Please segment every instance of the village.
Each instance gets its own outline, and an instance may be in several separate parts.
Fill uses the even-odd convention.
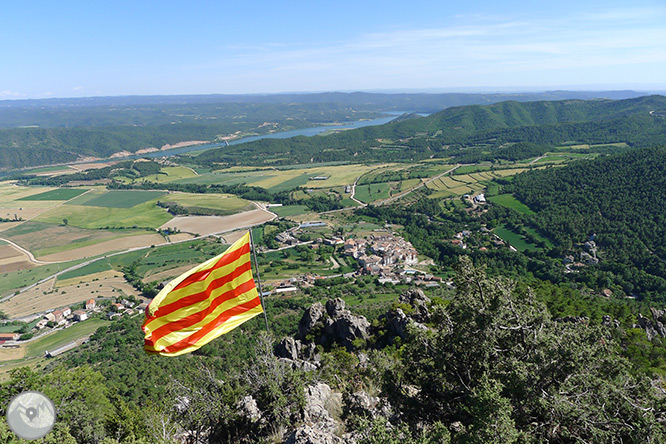
[[[122,299],[118,302],[108,299],[102,299],[98,301],[90,299],[83,303],[75,305],[81,307],[74,310],[68,306],[46,312],[43,316],[30,325],[34,325],[25,332],[0,333],[0,348],[16,348],[22,344],[59,330],[65,329],[94,317],[101,317],[111,320],[126,316],[133,316],[144,311],[147,306],[146,302],[136,302],[126,299]],[[80,341],[75,341],[45,352],[45,357],[54,357],[81,344]]]

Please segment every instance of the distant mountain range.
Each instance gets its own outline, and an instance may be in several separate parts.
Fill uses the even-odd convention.
[[[256,163],[288,151],[299,161],[321,160],[382,160],[417,159],[440,154],[442,146],[527,141],[543,144],[560,143],[569,140],[586,140],[590,143],[605,142],[624,142],[637,145],[649,145],[661,134],[666,123],[666,99],[662,96],[632,97],[640,94],[633,91],[596,92],[555,91],[542,93],[506,94],[394,94],[344,93],[238,96],[150,96],[14,101],[0,102],[0,143],[0,170],[73,161],[82,156],[107,157],[120,151],[135,152],[141,149],[194,140],[212,141],[221,135],[275,131],[313,126],[339,121],[377,117],[382,112],[399,110],[418,111],[441,110],[427,117],[410,114],[383,126],[367,127],[319,138],[262,141],[204,154],[199,160],[234,163],[251,161],[245,152],[257,153]],[[407,143],[404,151],[381,152],[373,151],[378,139],[408,139],[418,142],[417,153]],[[489,103],[509,98],[513,100],[485,105],[452,106],[464,103]],[[567,99],[554,101],[528,101],[543,97]],[[618,100],[610,99],[628,96],[633,98]]]

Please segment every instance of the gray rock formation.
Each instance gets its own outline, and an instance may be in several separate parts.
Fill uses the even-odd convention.
[[[305,312],[299,323],[299,332],[301,340],[305,340],[308,334],[313,331],[318,322],[322,321],[322,319],[326,311],[323,306],[320,302],[316,302],[316,303],[309,307]]]
[[[310,334],[315,333],[321,335],[315,339],[316,343],[327,346],[337,343],[351,349],[355,340],[360,339],[366,340],[369,336],[370,324],[365,317],[353,315],[349,310],[345,308],[345,302],[341,299],[336,299],[327,301],[326,308],[320,303],[315,303],[306,310],[299,324],[299,332],[301,340],[305,340]],[[318,332],[318,325],[324,327]]]
[[[417,322],[421,323],[425,323],[429,321],[430,316],[428,308],[427,308],[431,301],[423,292],[421,289],[413,288],[401,294],[399,298],[399,303],[408,304],[414,308],[414,312],[410,314],[410,317]]]
[[[241,414],[252,422],[260,421],[262,414],[259,408],[255,399],[250,395],[248,395],[240,400],[238,407]]]
[[[319,430],[309,425],[304,425],[291,432],[283,444],[341,444],[347,442],[336,436]]]
[[[306,388],[306,405],[303,412],[304,424],[289,434],[284,442],[286,444],[332,444],[353,443],[354,441],[351,437],[342,435],[343,425],[338,419],[341,413],[342,403],[342,394],[332,391],[328,384],[320,383]]]
[[[666,329],[661,321],[657,320],[660,317],[656,317],[653,321],[643,316],[639,312],[638,319],[638,326],[644,330],[648,339],[651,340],[655,337],[659,336],[666,337]]]
[[[291,337],[284,337],[275,347],[274,354],[280,358],[284,358],[292,360],[297,360],[300,356],[302,348],[302,344],[300,340],[296,340]]]
[[[414,288],[407,291],[399,296],[399,303],[412,306],[413,310],[408,316],[400,307],[386,315],[387,319],[388,330],[393,336],[397,336],[403,339],[407,337],[409,326],[424,330],[428,328],[424,324],[429,321],[430,317],[428,306],[431,302],[429,298],[425,296],[422,290]]]

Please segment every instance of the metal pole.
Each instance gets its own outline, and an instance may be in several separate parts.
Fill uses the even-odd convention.
[[[270,333],[263,296],[263,292],[259,273],[258,264],[256,257],[256,252],[255,245],[253,239],[252,230],[250,227],[249,231],[250,235],[251,247],[254,261],[255,271],[257,277],[257,281],[259,288],[259,292],[260,300],[262,305],[266,328],[268,333]]]

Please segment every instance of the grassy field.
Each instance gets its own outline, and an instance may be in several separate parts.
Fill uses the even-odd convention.
[[[491,169],[491,165],[486,165],[480,164],[482,165],[465,165],[460,167],[455,170],[454,174],[465,174],[477,172],[482,171],[486,171]]]
[[[286,176],[279,175],[273,176],[267,181],[263,181],[256,183],[256,186],[262,186],[266,188],[271,192],[275,193],[277,192],[290,190],[308,184],[310,176],[309,174],[304,174],[289,178],[274,185],[270,186],[264,185],[268,183],[273,183],[277,180],[281,179]]]
[[[84,203],[79,203],[79,205],[91,206],[109,208],[131,208],[164,195],[165,193],[161,191],[139,191],[133,190],[129,191],[111,190],[113,191],[108,191]]]
[[[26,348],[26,357],[41,356],[48,350],[52,350],[93,333],[101,326],[109,325],[111,321],[95,318],[78,323],[66,329],[61,330],[54,333],[38,339],[29,343]]]
[[[22,288],[37,282],[55,273],[82,262],[82,260],[78,260],[69,262],[57,264],[52,264],[40,266],[26,270],[4,273],[0,275],[0,295],[4,296],[13,292],[14,290]]]
[[[200,263],[225,251],[228,246],[221,243],[210,243],[203,241],[197,241],[193,242],[187,242],[155,248],[144,253],[137,268],[137,273],[141,276],[149,272],[153,273],[160,270],[173,268],[184,265]]]
[[[554,245],[551,240],[541,235],[538,231],[531,227],[524,226],[525,231],[536,238],[537,239],[543,242],[548,248],[552,248],[555,246]]]
[[[156,228],[172,219],[172,216],[163,209],[156,206],[157,199],[136,205],[131,208],[106,207],[79,205],[63,205],[52,209],[36,217],[36,221],[58,224],[62,224],[64,219],[68,219],[68,224],[77,227],[93,229],[108,227],[144,227]],[[159,197],[165,194],[158,192]]]
[[[355,197],[359,200],[365,203],[369,203],[390,197],[390,191],[393,184],[389,183],[377,183],[373,184],[356,186],[356,190]]]
[[[523,252],[527,250],[532,251],[537,249],[536,245],[530,243],[522,236],[510,230],[503,225],[494,229],[495,233],[519,251]]]
[[[518,200],[511,194],[501,194],[494,196],[490,196],[486,199],[492,203],[513,209],[518,212],[522,214],[536,214],[529,207]]]
[[[256,208],[248,201],[237,197],[233,195],[225,194],[199,194],[175,192],[162,197],[159,201],[166,202],[174,202],[183,207],[194,207],[220,210],[228,214],[232,214]]]
[[[171,182],[178,180],[186,179],[197,176],[197,174],[189,168],[180,166],[176,167],[165,167],[160,170],[160,174],[154,176],[150,176],[150,180],[158,183]]]
[[[64,273],[58,277],[58,281],[62,281],[91,274],[97,273],[109,270],[111,270],[111,266],[108,259],[103,259],[94,262],[83,267]]]
[[[127,230],[117,231],[84,229],[68,225],[44,223],[32,221],[28,221],[22,224],[4,231],[3,236],[15,242],[38,256],[41,256],[68,250],[92,245],[102,242],[133,235],[146,233],[146,231],[138,230]]]
[[[45,192],[24,197],[16,200],[21,201],[62,201],[69,200],[82,194],[86,192],[88,189],[66,188],[60,188]]]

